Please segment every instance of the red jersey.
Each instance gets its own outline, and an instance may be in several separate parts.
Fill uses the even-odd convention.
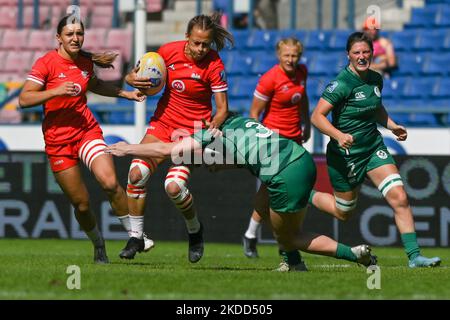
[[[228,87],[223,63],[215,50],[210,50],[206,56],[200,61],[195,61],[191,60],[185,55],[184,51],[187,41],[176,41],[161,46],[158,52],[164,60],[167,68],[167,75],[165,91],[159,101],[154,115],[152,120],[158,120],[166,124],[175,128],[194,128],[194,122],[203,119],[210,121],[211,119],[212,108],[211,97],[214,92],[220,92],[228,90]]]
[[[301,64],[297,66],[295,77],[291,78],[283,71],[279,65],[275,65],[261,77],[254,92],[254,96],[262,100],[270,102],[264,113],[262,123],[272,129],[278,129],[280,134],[291,139],[299,138],[302,134],[301,127],[301,116],[299,110],[301,100],[306,91],[306,87],[307,69],[305,65]]]
[[[85,132],[99,126],[93,115],[87,106],[87,101],[86,94],[88,82],[94,74],[93,69],[93,64],[90,58],[79,55],[76,61],[72,61],[64,58],[58,54],[56,48],[37,60],[27,78],[29,80],[44,86],[45,90],[52,89],[60,86],[65,82],[70,81],[74,82],[77,89],[77,94],[73,96],[66,95],[53,98],[44,103],[44,120],[42,126],[46,145],[66,144],[81,139]]]

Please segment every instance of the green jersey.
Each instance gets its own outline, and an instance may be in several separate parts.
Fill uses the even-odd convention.
[[[225,155],[225,163],[232,164],[241,165],[246,168],[255,176],[259,177],[262,182],[267,182],[289,164],[302,156],[305,152],[304,148],[291,140],[283,137],[266,127],[256,120],[234,115],[232,115],[219,127],[223,134],[220,138],[213,140],[206,130],[199,131],[193,135],[194,139],[201,143],[203,147],[209,146]]]
[[[354,141],[349,153],[356,154],[370,152],[372,148],[378,144],[382,138],[380,133],[377,129],[376,115],[381,107],[382,103],[381,94],[383,83],[381,75],[369,69],[367,77],[364,81],[350,70],[348,66],[338,74],[337,78],[328,84],[321,97],[333,105],[332,114],[332,125],[344,133],[352,134]],[[345,154],[345,150],[340,148],[336,140],[332,139],[327,146],[333,151],[340,154]]]

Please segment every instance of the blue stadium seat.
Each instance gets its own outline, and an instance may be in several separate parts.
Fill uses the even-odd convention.
[[[284,38],[294,37],[301,41],[304,45],[307,41],[308,35],[309,35],[309,31],[305,30],[291,29],[285,29],[283,30],[279,30],[276,37],[276,41],[278,41]]]
[[[315,75],[328,75],[334,77],[341,70],[343,66],[341,62],[340,55],[334,54],[321,54],[314,58],[312,63],[309,68],[310,74]]]
[[[312,99],[318,100],[322,94],[328,82],[325,78],[324,78],[311,77],[307,79],[307,90],[308,96]]]
[[[259,50],[264,49],[274,51],[276,43],[277,35],[277,31],[258,30],[254,30],[249,36],[246,42],[245,48],[249,50]]]
[[[234,86],[232,92],[230,92],[230,96],[234,98],[238,98],[251,99],[253,98],[253,94],[256,87],[258,81],[258,77],[246,77],[240,79],[237,86]]]
[[[437,13],[437,9],[434,7],[427,7],[423,8],[413,8],[410,22],[404,27],[409,28],[418,28],[416,27],[425,28],[431,28],[435,25],[436,21]]]
[[[279,63],[278,58],[274,55],[266,55],[264,56],[260,56],[254,63],[250,71],[254,74],[263,74],[273,67],[275,65]]]
[[[329,45],[330,39],[332,35],[332,31],[320,30],[314,30],[309,32],[309,36],[308,37],[306,42],[305,40],[304,46],[309,50],[320,50],[327,49]]]
[[[131,112],[114,111],[112,112],[111,112],[108,118],[108,123],[113,124],[133,124],[134,122],[134,112],[130,111]]]
[[[444,40],[446,39],[448,31],[444,29],[433,29],[429,30],[425,30],[421,31],[415,44],[414,49],[421,51],[439,51],[444,49]]]
[[[426,98],[430,97],[435,91],[437,83],[437,78],[433,77],[426,77],[422,78],[411,78],[407,83],[404,88],[403,93],[403,98],[409,99],[413,99]]]
[[[328,48],[335,50],[345,50],[348,37],[353,31],[351,30],[335,30],[333,35],[331,36]]]
[[[408,124],[408,115],[404,113],[394,113],[390,112],[389,115],[397,124],[404,125]]]
[[[425,55],[422,53],[413,53],[405,52],[397,54],[398,65],[398,69],[394,71],[394,75],[412,75],[419,74],[422,70],[423,65],[425,61]]]
[[[396,51],[409,51],[415,46],[417,35],[417,30],[413,29],[414,30],[405,30],[393,33],[392,32],[391,40],[393,43]]]
[[[245,116],[249,116],[249,112],[252,102],[252,97],[251,99],[247,98],[234,98],[229,100],[229,109],[232,111],[237,112],[242,115]]]
[[[449,28],[450,26],[450,7],[446,6],[447,7],[442,8],[437,18],[436,23],[437,26],[443,28]],[[450,1],[449,4],[450,6]]]
[[[422,70],[424,74],[431,75],[442,75],[444,76],[448,74],[450,75],[450,53],[429,53]]]
[[[408,114],[408,119],[407,117],[408,125],[413,126],[438,126],[439,123],[437,118],[434,114],[428,113],[410,113],[412,114]]]
[[[386,79],[385,78],[383,85],[382,94],[383,100],[392,98],[396,99],[402,95],[404,87],[406,82],[406,78],[396,77],[398,78]]]
[[[440,98],[450,98],[450,89],[449,91],[450,85],[450,78],[446,77],[448,78],[441,78],[434,93],[434,96]]]
[[[244,29],[246,30],[233,30],[234,43],[235,47],[235,48],[239,50],[244,49],[246,43],[249,37],[250,33],[248,29]]]
[[[232,75],[244,75],[249,73],[251,69],[252,63],[253,65],[253,60],[251,56],[247,55],[240,54],[236,54],[229,60],[226,66],[226,68],[227,74]]]

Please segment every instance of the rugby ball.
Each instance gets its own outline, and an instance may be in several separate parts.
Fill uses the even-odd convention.
[[[147,89],[138,89],[147,95],[150,96],[157,94],[165,86],[166,78],[167,73],[165,63],[162,57],[158,53],[154,52],[147,52],[138,60],[137,66],[139,69],[137,73],[138,76],[144,78],[148,78],[150,82],[155,86]]]

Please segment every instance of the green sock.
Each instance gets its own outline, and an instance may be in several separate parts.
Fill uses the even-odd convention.
[[[300,254],[298,250],[288,251],[279,250],[279,253],[282,258],[282,260],[290,265],[296,265],[300,263],[301,262],[301,258]]]
[[[357,261],[357,257],[355,255],[351,250],[351,246],[350,248],[349,246],[339,243],[338,244],[335,257],[338,259],[344,259],[348,261],[356,262]]]
[[[417,240],[416,233],[414,232],[412,233],[405,233],[401,234],[401,238],[404,248],[409,260],[411,260],[415,258],[419,255],[420,255],[420,249],[418,245]]]
[[[317,191],[313,189],[310,194],[309,196],[308,203],[312,205],[313,205],[313,199],[314,195]]]

